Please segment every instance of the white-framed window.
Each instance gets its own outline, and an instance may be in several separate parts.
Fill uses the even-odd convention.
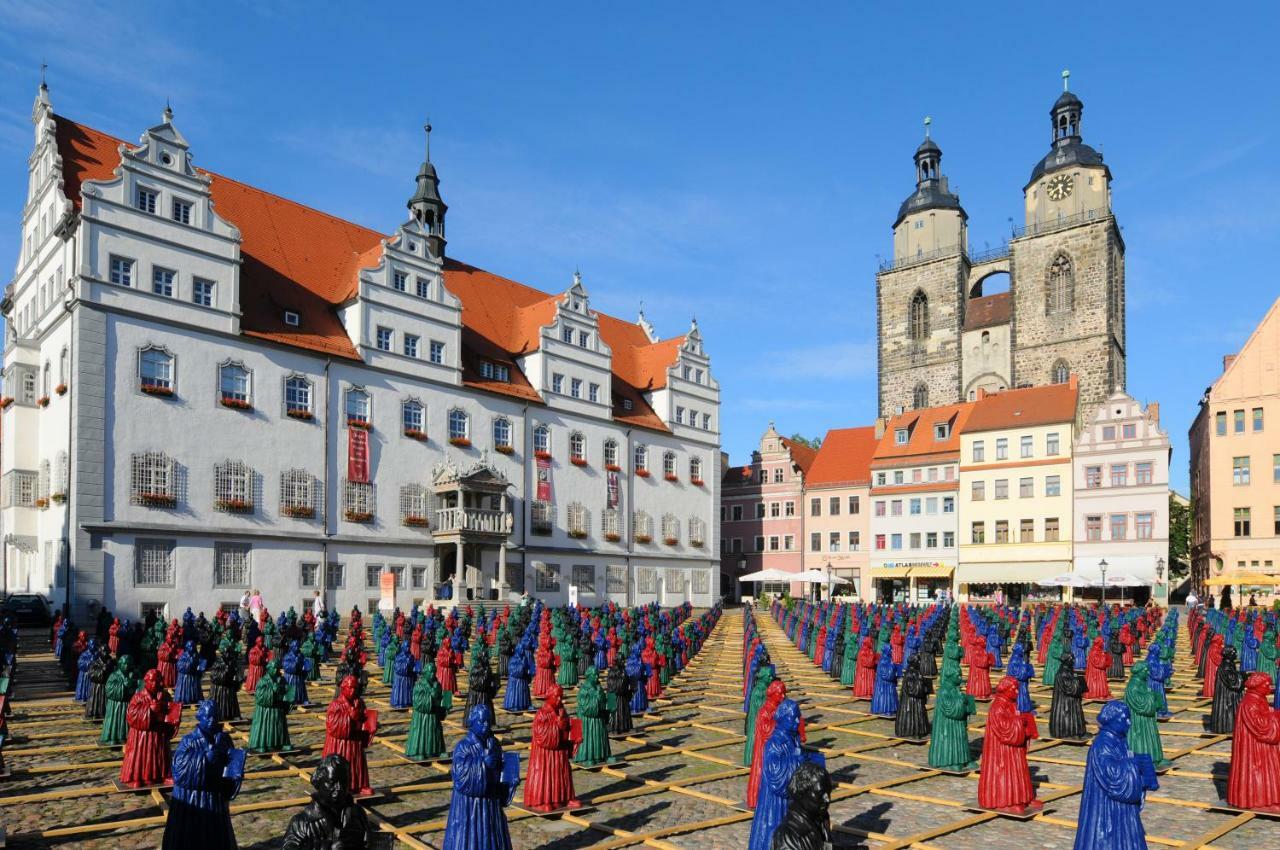
[[[378,588],[380,583],[380,576],[383,571],[383,564],[366,564],[366,588]]]
[[[697,457],[692,457],[689,463],[689,472],[691,483],[697,484],[702,482],[702,471],[703,467],[702,460]]]
[[[393,339],[394,335],[392,329],[382,326],[376,327],[375,344],[377,349],[383,351],[391,352],[393,345]]]
[[[200,278],[193,278],[192,302],[198,306],[212,307],[214,303],[215,282],[211,280]]]
[[[1059,454],[1059,434],[1055,432],[1046,435],[1046,454],[1051,456]]]
[[[580,378],[572,378],[570,384],[570,394],[573,399],[581,398],[583,382]]]
[[[214,508],[219,511],[234,513],[251,513],[255,507],[254,491],[255,471],[241,460],[226,460],[214,465]]]
[[[429,527],[430,523],[428,504],[428,490],[423,484],[411,483],[401,486],[399,496],[400,521],[403,526],[422,528]]]
[[[249,403],[251,386],[249,372],[241,363],[232,361],[224,363],[219,366],[219,385],[220,397],[222,401],[243,404]]]
[[[175,540],[140,539],[135,542],[134,551],[134,585],[139,586],[154,586],[163,587],[172,586],[174,582],[174,565],[176,544]]]
[[[596,595],[596,569],[594,565],[572,565],[572,585],[577,588],[580,595]]]
[[[663,542],[667,545],[678,545],[680,542],[680,520],[674,515],[669,513],[662,516],[662,532]]]
[[[600,386],[596,383],[590,383],[588,389],[588,399],[590,402],[595,403],[599,401],[599,394]]]
[[[176,273],[172,270],[161,267],[153,267],[153,279],[152,290],[154,294],[160,295],[166,297],[173,297],[176,277]]]
[[[608,540],[615,541],[621,539],[621,531],[620,524],[621,512],[616,508],[606,508],[602,513],[602,532]]]
[[[300,587],[307,589],[318,588],[320,579],[319,576],[319,563],[300,563],[299,580]]]
[[[135,195],[135,208],[149,214],[155,214],[157,208],[158,192],[142,187],[137,187]]]
[[[416,335],[406,333],[403,337],[403,354],[408,357],[416,359],[419,358],[420,338]]]
[[[906,445],[909,438],[909,431],[905,428],[895,429],[894,439],[895,441],[895,445]]]
[[[130,504],[152,507],[175,507],[177,500],[177,492],[175,484],[175,461],[163,452],[142,452],[131,455]]]
[[[215,567],[214,584],[219,587],[249,588],[250,584],[250,548],[249,544],[233,543],[215,543]]]
[[[175,197],[172,201],[171,216],[172,220],[185,225],[190,225],[192,222],[192,213],[193,205],[189,202]]]
[[[424,565],[413,565],[410,570],[411,582],[410,587],[415,590],[426,589],[428,581],[428,567]]]
[[[638,511],[633,514],[633,520],[632,524],[634,539],[636,543],[646,543],[652,541],[653,531],[653,521],[651,516],[645,511]]]
[[[280,514],[296,518],[313,518],[316,514],[317,500],[317,478],[305,470],[295,468],[282,471],[280,482]]]
[[[533,435],[533,449],[536,454],[550,454],[550,430],[548,426],[544,425],[539,425],[534,428]]]
[[[618,443],[610,438],[603,443],[603,461],[605,466],[612,469],[618,467]]]
[[[423,404],[415,399],[409,399],[402,402],[402,430],[404,435],[417,438],[426,437],[425,412]]]
[[[65,498],[68,492],[69,473],[68,456],[66,450],[59,450],[56,455],[51,486],[51,497],[56,499],[60,497]]]
[[[585,538],[588,534],[590,526],[589,513],[582,503],[574,502],[567,507],[567,529],[570,536],[577,538]]]
[[[405,292],[407,288],[407,273],[398,270],[393,272],[392,277],[392,288],[397,291],[401,292]]]
[[[682,406],[677,406],[675,413],[675,420],[677,424],[683,424],[685,417],[685,408]]]
[[[481,362],[481,373],[483,378],[505,382],[510,382],[510,370],[509,366],[488,361]]]
[[[424,299],[429,299],[430,295],[430,283],[429,279],[421,277],[416,277],[415,280],[417,297]]]
[[[134,260],[116,255],[111,255],[109,261],[109,281],[113,284],[127,287],[132,286],[134,265]]]
[[[609,565],[606,567],[607,585],[607,591],[611,594],[625,594],[627,590],[627,579],[628,573],[626,565]]]
[[[443,364],[445,356],[445,346],[443,342],[432,340],[429,345],[429,359],[432,364]]]
[[[294,327],[300,327],[300,315],[298,312],[290,310],[285,310],[283,314],[283,318],[286,325]]]
[[[375,512],[375,492],[373,484],[353,481],[342,479],[342,499],[343,517],[346,521],[362,523],[369,522],[373,519]]]
[[[371,400],[369,394],[363,389],[356,387],[346,389],[344,404],[347,422],[368,425],[371,421]]]
[[[312,406],[312,384],[307,378],[297,375],[291,375],[284,380],[284,388],[285,410],[286,415],[297,418],[309,418],[313,415]]]
[[[701,548],[705,546],[706,542],[706,523],[698,517],[691,517],[688,522],[689,545],[696,548]]]
[[[493,420],[493,440],[495,448],[502,449],[510,449],[512,444],[511,421],[503,417],[498,417]]]
[[[676,478],[676,456],[674,452],[668,451],[663,454],[663,472],[665,478]]]
[[[581,432],[574,431],[569,436],[570,461],[581,464],[586,463],[586,443],[585,438]]]
[[[552,392],[558,394],[563,394],[564,375],[556,373],[552,377]]]
[[[535,500],[531,502],[531,533],[545,535],[551,534],[555,524],[555,505],[549,501]]]
[[[469,415],[464,411],[458,408],[454,408],[449,411],[448,418],[448,432],[450,441],[469,440]]]
[[[1033,436],[1029,435],[1023,435],[1020,439],[1020,458],[1031,458],[1033,455]]]
[[[540,562],[535,562],[535,588],[537,592],[546,593],[558,592],[560,588],[559,565]]]
[[[641,473],[647,472],[648,453],[647,448],[644,444],[637,444],[634,450],[634,461],[633,466],[635,471]]]
[[[657,589],[657,569],[653,567],[638,567],[636,571],[637,593],[650,594],[656,593]]]

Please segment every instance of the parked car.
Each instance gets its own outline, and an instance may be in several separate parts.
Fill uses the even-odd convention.
[[[0,613],[6,616],[11,616],[17,625],[26,625],[47,626],[52,623],[52,610],[50,602],[44,595],[37,593],[13,593],[6,596],[0,607]]]

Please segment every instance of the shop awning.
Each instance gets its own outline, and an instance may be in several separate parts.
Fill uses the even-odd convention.
[[[870,579],[906,578],[910,569],[908,565],[895,565],[891,566],[871,566],[869,569],[869,575]]]
[[[1265,573],[1233,572],[1209,578],[1204,581],[1205,586],[1280,586],[1280,575],[1269,575]]]
[[[914,567],[910,568],[909,577],[914,578],[946,578],[951,576],[955,569],[953,566],[942,564],[936,564],[932,565]]]
[[[1040,562],[988,562],[962,563],[956,568],[955,581],[960,584],[1003,583],[1035,583],[1070,570],[1072,565],[1069,561],[1042,561]]]

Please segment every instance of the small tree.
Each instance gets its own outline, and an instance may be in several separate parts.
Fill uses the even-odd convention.
[[[822,437],[812,438],[807,438],[797,432],[788,438],[793,443],[805,446],[814,450],[820,449],[822,442]]]
[[[1173,493],[1169,494],[1169,537],[1168,568],[1171,581],[1183,579],[1190,572],[1190,548],[1191,518],[1193,511],[1193,503],[1184,503]]]

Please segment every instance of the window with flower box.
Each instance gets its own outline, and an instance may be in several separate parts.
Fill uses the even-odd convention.
[[[576,466],[585,466],[589,464],[586,457],[586,443],[585,438],[582,433],[574,431],[570,434],[569,438],[570,462]]]
[[[663,469],[665,481],[678,481],[678,476],[676,473],[676,456],[674,452],[669,451],[664,453],[663,458]]]
[[[49,507],[49,501],[51,482],[51,474],[50,463],[47,459],[40,462],[38,469],[37,488],[35,500],[35,507],[43,509]]]
[[[648,459],[648,455],[647,446],[640,444],[635,446],[633,462],[633,470],[636,475],[643,477],[649,477],[649,472],[647,467]]]
[[[12,470],[4,474],[2,493],[0,493],[0,507],[30,507],[34,505],[36,496],[38,475],[35,471],[23,470]]]
[[[609,439],[603,445],[603,460],[606,471],[620,471],[618,452],[618,445],[616,441]]]
[[[555,506],[551,501],[533,500],[531,504],[531,520],[530,531],[535,534],[542,535],[551,535],[555,524]]]
[[[174,585],[174,565],[176,544],[175,540],[139,539],[135,542],[134,586],[150,586],[165,587]]]
[[[368,428],[371,426],[371,397],[363,388],[353,387],[345,391],[344,408],[348,427]]]
[[[616,508],[607,508],[602,513],[602,532],[605,540],[609,542],[619,542],[621,539],[621,512]]]
[[[214,465],[214,481],[215,485],[214,500],[215,510],[231,513],[252,513],[255,508],[254,489],[255,471],[242,461],[227,460]]]
[[[673,546],[679,545],[680,541],[680,528],[679,521],[673,514],[665,514],[662,518],[662,534],[664,545]]]
[[[69,489],[68,484],[69,475],[68,464],[68,456],[66,450],[61,450],[56,454],[50,496],[52,502],[60,504],[66,501]]]
[[[512,439],[512,428],[510,420],[503,417],[498,417],[493,420],[493,441],[495,451],[504,454],[514,454]]]
[[[177,497],[175,477],[176,465],[174,460],[162,452],[134,453],[131,458],[131,475],[130,498],[131,504],[159,508],[171,508],[177,505]]]
[[[252,406],[250,398],[250,373],[240,362],[227,362],[219,365],[219,379],[220,403],[225,407],[242,410],[251,410]]]
[[[695,517],[691,517],[688,522],[689,546],[696,548],[704,548],[706,541],[706,523],[699,518]]]
[[[367,523],[373,520],[375,512],[375,493],[373,484],[342,479],[342,503],[343,517],[346,521],[356,523]]]
[[[174,356],[165,349],[160,347],[145,347],[139,353],[139,386],[141,391],[149,395],[164,396],[172,396],[175,388]]]
[[[589,533],[589,514],[586,508],[580,503],[570,503],[567,509],[567,526],[568,534],[571,538],[580,539],[586,538]]]
[[[636,543],[646,544],[652,542],[653,536],[653,521],[651,516],[643,511],[637,511],[633,517],[633,538]]]
[[[461,447],[467,447],[471,445],[469,427],[469,415],[461,409],[456,408],[449,410],[448,419],[448,436],[450,444]]]
[[[312,474],[302,469],[293,468],[281,473],[280,490],[280,515],[296,518],[307,519],[314,518],[317,513],[317,499],[318,481]]]
[[[219,587],[249,588],[250,584],[250,548],[249,544],[231,543],[215,543],[215,585]]]
[[[551,458],[550,441],[550,430],[548,426],[544,425],[539,425],[534,428],[533,435],[533,449],[536,458]]]
[[[291,375],[285,379],[284,386],[285,413],[288,417],[304,421],[308,421],[314,418],[312,407],[313,394],[311,382],[304,377],[297,375]]]
[[[702,475],[703,466],[701,458],[694,457],[690,459],[689,469],[690,475],[690,483],[695,486],[702,486],[704,482]]]
[[[425,409],[422,403],[414,398],[402,402],[402,433],[405,437],[416,440],[423,441],[427,439],[425,420]]]
[[[430,521],[428,503],[428,491],[424,485],[415,483],[400,486],[400,521],[403,526],[415,528],[430,528]]]

